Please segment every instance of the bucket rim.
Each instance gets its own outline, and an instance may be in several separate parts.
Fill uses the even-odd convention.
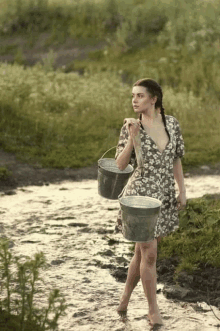
[[[117,166],[117,171],[111,171],[110,169],[106,168],[103,166],[105,161],[110,161],[116,165],[116,160],[113,158],[103,158],[98,160],[98,167],[100,167],[100,168],[108,171],[111,172],[122,174],[126,173],[127,174],[129,173],[130,175],[133,171],[134,173],[134,167],[130,164],[128,164],[126,168],[124,170],[120,170]]]
[[[124,206],[135,209],[154,209],[162,206],[162,202],[159,199],[147,196],[123,196],[119,198],[118,197],[119,202]],[[157,203],[158,205],[152,207],[140,206],[136,206],[138,207],[133,206],[123,203],[123,201],[121,200],[125,199],[134,198],[134,197],[138,199],[139,198],[147,198],[147,200],[153,201]]]

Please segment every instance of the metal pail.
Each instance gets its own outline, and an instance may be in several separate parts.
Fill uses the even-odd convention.
[[[161,205],[161,201],[157,199],[145,196],[126,196],[119,198],[121,208],[122,218],[122,232],[124,237],[128,240],[135,242],[148,242],[154,240],[154,234],[157,221],[160,210]]]
[[[117,200],[119,195],[123,189],[134,170],[132,166],[130,165],[129,165],[122,171],[118,169],[115,159],[109,158],[101,158],[98,162],[98,192],[101,196],[106,198],[108,199]]]

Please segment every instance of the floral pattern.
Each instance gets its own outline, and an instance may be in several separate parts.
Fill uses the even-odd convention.
[[[128,182],[124,190],[123,195],[128,196],[136,195],[147,196],[159,199],[162,203],[161,210],[157,221],[157,225],[155,231],[155,238],[159,236],[164,236],[176,230],[179,226],[179,222],[173,170],[173,164],[176,158],[181,158],[184,154],[184,143],[179,124],[175,117],[166,115],[166,130],[169,136],[169,141],[162,153],[161,151],[160,151],[151,137],[146,132],[141,125],[140,130],[141,144],[144,163],[144,173],[141,177],[141,172],[137,165],[134,148],[132,152],[130,163],[134,166],[135,170]],[[121,130],[115,157],[116,159],[126,145],[128,138],[128,132],[125,124]],[[118,225],[121,224],[121,212],[119,209],[118,220]],[[121,230],[119,225],[118,229]]]

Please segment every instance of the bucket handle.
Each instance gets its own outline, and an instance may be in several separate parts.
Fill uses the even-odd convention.
[[[107,150],[98,161],[99,161],[111,150],[118,147],[116,146],[118,145],[114,146]],[[142,165],[137,167],[141,169],[141,176],[143,176],[144,169],[143,171],[144,167]]]
[[[98,161],[102,159],[109,151],[117,147],[117,145],[113,147],[112,147],[106,151]]]
[[[122,196],[128,184],[128,182],[124,187],[122,191],[118,196],[118,198],[119,200]],[[142,176],[142,169],[141,171],[141,177],[137,177],[136,179],[142,179],[143,177],[142,178],[143,174]],[[136,168],[135,171],[139,169],[137,168]]]

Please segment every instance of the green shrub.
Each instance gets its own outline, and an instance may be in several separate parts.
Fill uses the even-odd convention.
[[[160,244],[159,258],[178,256],[180,262],[176,271],[186,270],[191,272],[196,269],[200,268],[200,266],[205,264],[214,267],[220,267],[220,234],[219,230],[220,218],[220,201],[218,196],[217,198],[207,195],[201,198],[192,199],[188,200],[187,206],[185,210],[180,213],[180,228],[174,233],[164,238]]]
[[[0,180],[4,180],[3,181],[8,179],[12,174],[8,169],[4,167],[0,167]]]
[[[18,331],[34,331],[57,330],[59,317],[63,315],[66,308],[65,301],[57,288],[51,291],[48,298],[48,306],[44,307],[38,307],[37,303],[40,295],[41,298],[44,291],[39,290],[41,284],[43,280],[40,276],[40,271],[46,267],[46,261],[43,253],[36,253],[33,259],[27,258],[23,260],[12,255],[9,249],[9,241],[6,239],[1,239],[0,244],[0,259],[1,293],[0,305],[1,315],[0,327],[2,331],[10,331],[12,328]]]
[[[25,33],[30,37],[30,32],[33,37],[31,43],[34,43],[37,35],[42,32],[50,32],[49,43],[55,41],[59,43],[64,42],[67,37],[72,37],[80,40],[89,38],[109,41],[111,51],[117,54],[123,53],[133,48],[157,42],[172,51],[178,51],[184,46],[190,54],[198,52],[203,52],[205,48],[215,45],[215,52],[219,53],[218,47],[220,32],[220,23],[218,19],[219,15],[219,0],[209,1],[190,1],[186,0],[177,2],[173,0],[166,1],[162,0],[153,1],[131,0],[94,0],[74,1],[66,0],[64,3],[59,0],[11,0],[10,3],[6,0],[2,0],[0,7],[0,33],[3,35],[8,35],[16,33]]]

